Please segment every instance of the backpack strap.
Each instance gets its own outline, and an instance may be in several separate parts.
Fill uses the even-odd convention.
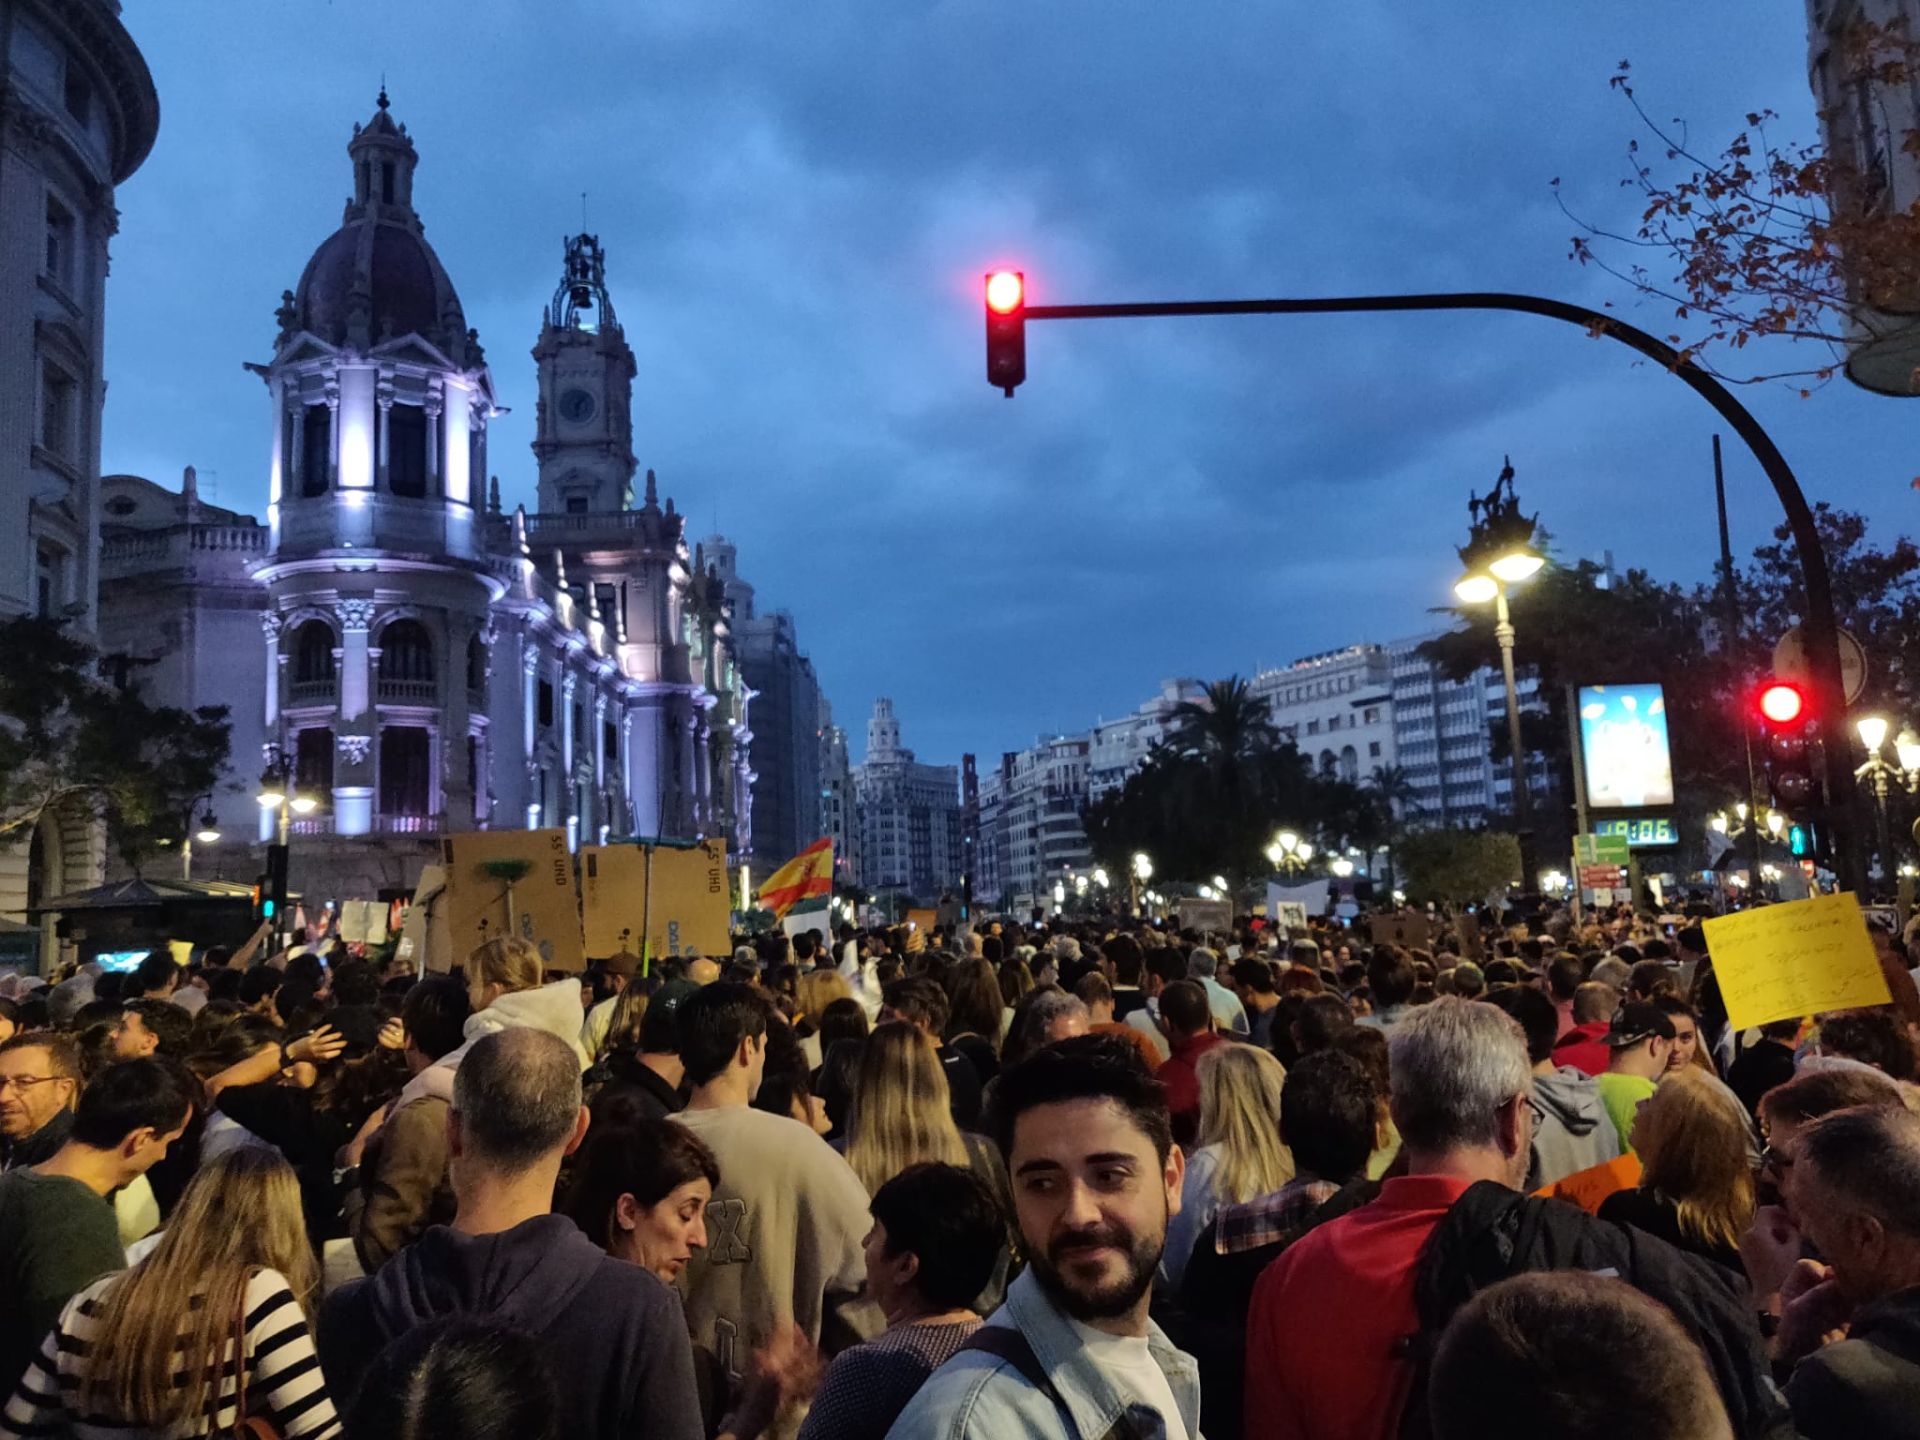
[[[1012,1365],[1028,1382],[1048,1395],[1056,1404],[1060,1403],[1055,1387],[1023,1332],[1012,1326],[982,1325],[959,1347],[961,1351],[977,1351],[991,1355]]]
[[[1043,1394],[1066,1422],[1069,1436],[1077,1437],[1078,1432],[1070,1410],[1024,1333],[1015,1326],[981,1325],[959,1350],[983,1352],[1012,1365],[1025,1380]]]

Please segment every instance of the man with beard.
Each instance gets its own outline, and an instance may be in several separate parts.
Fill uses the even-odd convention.
[[[1009,1288],[1005,1303],[956,1355],[929,1379],[889,1433],[898,1440],[979,1440],[1015,1435],[1070,1440],[1123,1434],[1139,1440],[1198,1440],[1200,1391],[1196,1361],[1176,1348],[1148,1317],[1151,1287],[1185,1175],[1161,1088],[1127,1040],[1090,1034],[1045,1047],[999,1076],[988,1121],[1008,1168],[1021,1244],[1030,1266]]]

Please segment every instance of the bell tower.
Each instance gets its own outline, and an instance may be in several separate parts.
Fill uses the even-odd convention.
[[[617,513],[631,508],[636,460],[632,445],[631,392],[636,365],[614,311],[605,280],[605,256],[597,237],[582,233],[566,241],[563,275],[532,353],[538,365],[539,394],[533,450],[538,462],[538,503],[541,513]]]

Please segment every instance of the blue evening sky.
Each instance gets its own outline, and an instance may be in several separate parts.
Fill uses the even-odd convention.
[[[1813,133],[1799,9],[1733,0],[1485,0],[1467,7],[1359,0],[1330,4],[693,0],[149,0],[126,9],[162,96],[158,147],[123,191],[110,292],[106,466],[175,483],[190,462],[219,503],[262,512],[269,422],[263,387],[240,364],[269,357],[278,297],[341,218],[351,125],[369,117],[382,74],[422,156],[414,197],[514,412],[496,424],[491,455],[508,503],[533,501],[531,346],[581,206],[607,248],[616,304],[638,358],[636,449],[703,534],[731,535],[764,607],[788,607],[858,754],[874,696],[894,697],[907,743],[930,761],[996,753],[1133,708],[1170,675],[1217,677],[1352,643],[1421,632],[1447,596],[1468,498],[1513,454],[1522,493],[1568,550],[1691,580],[1712,565],[1711,412],[1672,378],[1570,328],[1527,317],[1464,315],[1034,325],[1027,385],[1009,402],[984,383],[980,274],[993,263],[1018,262],[1036,303],[1442,289],[1525,289],[1599,303],[1663,332],[1663,313],[1571,262],[1552,177],[1594,218],[1629,225],[1636,209],[1618,185],[1635,119],[1606,81],[1623,57],[1655,115],[1686,115],[1700,144],[1717,150],[1749,109],[1776,108],[1788,134]],[[1835,383],[1805,402],[1780,385],[1746,392],[1812,495],[1867,512],[1886,538],[1910,527],[1916,409]],[[1735,443],[1728,450],[1736,548],[1750,551],[1779,515],[1762,475]]]

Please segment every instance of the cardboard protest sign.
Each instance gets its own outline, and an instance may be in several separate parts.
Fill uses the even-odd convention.
[[[591,958],[605,958],[622,950],[644,954],[650,959],[703,956],[724,960],[730,953],[730,911],[725,842],[716,838],[688,848],[634,844],[585,847],[582,852],[582,893],[585,947]]]
[[[513,934],[536,944],[548,969],[576,973],[584,968],[583,942],[573,866],[564,830],[556,829],[471,832],[448,836],[441,842],[446,879],[445,914],[453,963],[458,964],[479,944],[501,935]],[[519,877],[509,880],[506,872],[519,868]]]
[[[1856,897],[1849,892],[1751,909],[1704,921],[1703,932],[1732,1026],[1740,1029],[1817,1012],[1890,1003],[1891,995]]]

